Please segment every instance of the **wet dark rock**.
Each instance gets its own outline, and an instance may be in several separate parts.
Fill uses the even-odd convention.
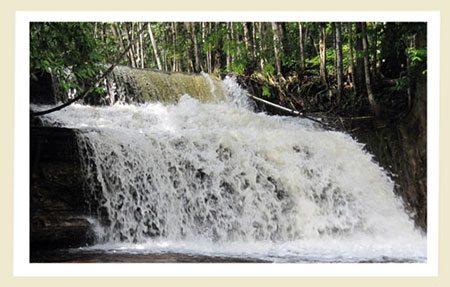
[[[426,152],[426,134],[421,134],[412,130],[407,131],[413,127],[408,123],[401,123],[400,125],[390,126],[373,131],[361,131],[355,134],[359,141],[366,143],[366,149],[374,155],[376,160],[391,174],[396,183],[395,188],[395,192],[403,201],[406,209],[414,220],[417,226],[426,232],[427,226],[427,185],[426,181],[427,175]]]
[[[30,139],[30,239],[31,249],[61,248],[85,246],[93,243],[94,237],[90,224],[86,218],[89,216],[88,207],[86,201],[86,193],[83,177],[80,166],[74,130],[61,128],[44,128],[31,128]]]
[[[36,104],[56,104],[57,100],[56,97],[56,93],[54,89],[53,80],[51,74],[46,72],[37,72],[34,77],[30,77],[30,99],[31,103]]]

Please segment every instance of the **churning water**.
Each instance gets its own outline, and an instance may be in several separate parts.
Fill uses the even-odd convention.
[[[98,244],[87,249],[138,254],[168,252],[241,258],[252,258],[278,262],[382,262],[387,261],[426,262],[426,236],[420,233],[406,214],[401,202],[393,193],[394,184],[360,144],[344,133],[324,130],[307,120],[289,117],[272,116],[253,112],[245,93],[233,79],[227,78],[222,83],[222,89],[228,98],[220,102],[201,103],[193,96],[185,95],[175,104],[150,103],[140,104],[116,104],[105,107],[95,107],[75,104],[45,117],[45,123],[79,129],[78,140],[87,181],[92,191],[92,222],[98,238]]]

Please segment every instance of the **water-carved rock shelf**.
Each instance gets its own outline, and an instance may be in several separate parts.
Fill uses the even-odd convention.
[[[31,129],[30,138],[31,153],[30,164],[31,171],[30,194],[30,241],[32,249],[77,247],[93,243],[94,235],[87,218],[88,214],[85,198],[85,187],[78,154],[75,131],[71,129],[54,127],[39,127]]]

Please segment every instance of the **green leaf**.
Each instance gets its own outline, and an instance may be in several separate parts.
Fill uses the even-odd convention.
[[[265,97],[270,97],[271,95],[269,87],[266,85],[262,87],[262,96]]]

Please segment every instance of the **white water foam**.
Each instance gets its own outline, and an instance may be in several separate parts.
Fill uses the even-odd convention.
[[[94,212],[102,226],[98,232],[99,244],[89,249],[108,250],[121,250],[127,252],[179,252],[215,256],[248,257],[280,262],[318,261],[322,262],[395,261],[426,261],[426,237],[419,232],[405,212],[401,202],[393,193],[394,184],[361,145],[344,133],[323,130],[307,120],[254,113],[249,110],[244,91],[231,79],[226,79],[222,84],[231,101],[218,103],[201,103],[187,94],[175,105],[148,103],[141,105],[118,104],[107,107],[72,105],[61,111],[50,114],[44,118],[47,125],[59,125],[79,129],[79,144],[84,156],[85,172],[93,193]]]

